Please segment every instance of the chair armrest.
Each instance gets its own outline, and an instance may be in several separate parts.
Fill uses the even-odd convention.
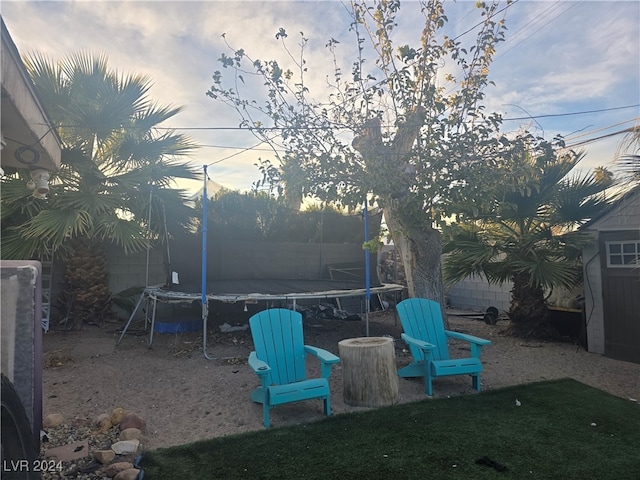
[[[470,335],[451,331],[445,330],[446,335],[451,338],[454,338],[469,342],[471,349],[471,356],[475,358],[480,358],[482,347],[491,344],[491,341]]]
[[[490,345],[492,342],[489,340],[484,339],[470,335],[452,331],[445,330],[446,335],[449,337],[454,338],[472,343],[477,345],[482,346]]]
[[[328,351],[314,346],[305,345],[304,348],[306,352],[315,356],[322,362],[328,364],[334,364],[339,362],[340,358]]]
[[[248,362],[249,366],[253,369],[256,374],[261,377],[266,375],[270,372],[271,368],[265,362],[257,358],[256,352],[251,352],[249,356]]]
[[[435,349],[435,345],[424,341],[418,340],[404,333],[401,333],[401,337],[403,341],[409,345],[415,346],[428,353]]]
[[[341,360],[337,356],[325,350],[320,348],[307,345],[304,345],[305,354],[306,353],[313,355],[319,359],[321,363],[321,377],[328,379],[331,373],[332,365],[337,363]]]

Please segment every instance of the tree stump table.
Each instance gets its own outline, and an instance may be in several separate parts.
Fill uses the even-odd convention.
[[[396,364],[394,342],[392,338],[384,337],[362,337],[342,340],[338,343],[343,375],[343,394],[345,403],[352,406],[376,407],[392,405],[398,403],[399,388]]]

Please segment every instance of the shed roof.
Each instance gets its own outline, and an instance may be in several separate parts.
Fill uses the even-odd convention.
[[[603,213],[582,226],[583,230],[601,231],[604,230],[636,230],[640,229],[640,184],[624,194]]]

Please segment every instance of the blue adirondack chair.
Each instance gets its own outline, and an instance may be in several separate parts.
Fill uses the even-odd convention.
[[[425,394],[432,396],[432,380],[437,377],[457,375],[470,375],[472,379],[472,387],[477,391],[481,390],[480,377],[483,368],[480,358],[482,346],[491,345],[490,341],[466,334],[445,330],[442,319],[440,303],[431,300],[419,298],[412,298],[400,302],[396,307],[404,332],[400,335],[408,346],[413,358],[413,362],[407,366],[400,369],[398,375],[405,378],[424,377],[425,381]],[[467,358],[450,358],[448,347],[448,338],[453,338],[469,342],[471,349],[471,356]]]
[[[249,355],[249,365],[258,376],[261,384],[251,395],[251,399],[255,402],[263,404],[264,423],[265,427],[270,427],[270,409],[278,405],[315,398],[324,400],[324,413],[330,416],[330,393],[328,379],[331,372],[332,365],[341,361],[338,357],[328,351],[304,344],[302,320],[302,315],[298,312],[285,309],[269,309],[253,315],[250,319],[250,326],[255,350]],[[306,366],[306,358],[309,353],[321,361],[321,378],[307,379]]]

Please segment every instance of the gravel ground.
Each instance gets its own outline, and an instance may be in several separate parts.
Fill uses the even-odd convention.
[[[127,335],[119,346],[115,346],[120,326],[88,327],[76,332],[50,332],[44,335],[43,414],[62,413],[67,420],[63,426],[48,432],[50,440],[47,448],[90,437],[90,450],[114,441],[119,433],[116,428],[101,437],[94,434],[96,427],[70,427],[73,418],[93,419],[118,407],[141,415],[148,422],[142,443],[144,451],[220,436],[263,429],[261,406],[250,402],[249,395],[259,382],[245,362],[252,346],[249,331],[217,333],[218,327],[212,324],[207,340],[209,359],[203,357],[201,332],[172,335],[154,335],[153,349],[146,348],[147,336],[143,333]],[[572,342],[528,342],[504,335],[505,320],[493,326],[467,317],[450,315],[451,329],[490,339],[493,344],[483,349],[482,389],[487,390],[539,381],[568,377],[631,401],[640,400],[640,364],[618,361],[588,352]],[[365,321],[305,320],[305,342],[338,354],[338,342],[343,339],[366,336]],[[274,427],[314,421],[323,418],[321,402],[312,400],[278,407],[272,411],[272,423]],[[399,367],[408,364],[410,358],[400,337],[401,328],[393,312],[371,313],[369,321],[369,336],[392,336],[396,341],[396,360]],[[434,381],[434,398],[473,393],[469,377],[446,377]],[[347,405],[343,399],[341,367],[336,366],[331,376],[332,412],[336,414],[366,409]],[[416,379],[400,379],[400,403],[424,399],[423,381]],[[87,479],[106,478],[100,471],[84,474],[77,471],[91,460],[87,458],[65,467],[65,477],[47,476],[42,478],[80,478]],[[467,351],[462,343],[451,341],[452,355],[464,355]]]

